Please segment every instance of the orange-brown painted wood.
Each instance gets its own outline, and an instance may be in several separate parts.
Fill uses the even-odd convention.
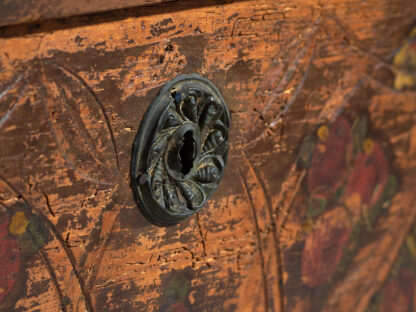
[[[3,27],[0,31],[0,249],[0,311],[281,311],[388,311],[415,308],[415,241],[416,115],[415,71],[412,60],[416,3],[410,0],[330,1],[265,1],[215,2],[201,6],[181,2],[160,7],[144,7],[139,15],[135,9],[115,12],[111,19],[77,17],[40,23],[35,30],[33,24]],[[207,206],[198,214],[172,227],[157,227],[147,222],[135,204],[129,180],[131,150],[142,116],[160,88],[176,75],[196,72],[214,82],[223,94],[232,115],[229,160],[222,182]],[[395,306],[391,307],[390,298],[399,298]]]
[[[58,0],[48,1],[37,1],[29,0],[7,1],[7,0],[0,3],[0,26],[20,24],[22,23],[37,22],[51,19],[66,18],[66,17],[104,12],[114,10],[153,5],[167,2],[173,0],[143,0],[91,1],[81,1],[77,0],[67,1]]]

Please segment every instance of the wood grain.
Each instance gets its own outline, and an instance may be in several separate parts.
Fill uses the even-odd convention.
[[[123,11],[114,12],[115,18],[106,20],[97,16],[85,22],[81,17],[38,24],[0,28],[0,175],[5,182],[1,186],[0,234],[19,246],[20,270],[8,279],[15,284],[0,303],[0,311],[296,311],[364,311],[368,308],[381,310],[374,300],[396,289],[395,264],[414,224],[414,189],[416,174],[416,91],[412,86],[398,90],[395,80],[398,74],[414,76],[413,71],[395,66],[394,57],[406,43],[415,20],[416,3],[410,0],[328,1],[262,1],[216,2],[204,6],[164,3],[163,10],[147,7],[139,14]],[[165,83],[178,75],[195,72],[212,80],[222,92],[232,114],[229,158],[223,180],[213,197],[200,213],[174,226],[158,227],[148,223],[140,213],[134,201],[129,179],[131,148],[141,120],[148,105]]]
[[[27,0],[11,1],[7,0],[0,3],[0,26],[42,21],[52,19],[63,18],[72,16],[89,14],[93,13],[104,12],[112,10],[129,8],[133,7],[158,4],[173,0],[133,0],[103,1],[74,1],[68,2],[60,0],[48,1],[37,1]]]

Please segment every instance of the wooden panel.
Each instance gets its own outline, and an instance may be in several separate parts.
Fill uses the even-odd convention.
[[[412,271],[416,249],[414,239],[416,159],[416,104],[413,29],[416,4],[413,0],[287,1],[260,0],[189,8],[165,4],[165,9],[137,17],[121,12],[117,19],[88,24],[75,20],[64,28],[59,22],[41,25],[36,30],[18,27],[3,29],[0,41],[0,214],[1,259],[0,310],[5,311],[168,311],[322,311],[385,311],[383,301],[400,293],[400,305],[409,310],[415,297],[411,291],[399,292],[406,285],[415,285]],[[178,74],[196,72],[212,80],[221,90],[232,114],[229,160],[224,178],[209,204],[198,214],[172,227],[157,227],[147,222],[136,207],[129,184],[130,152],[142,115],[160,87]]]
[[[19,0],[15,1],[9,0],[5,0],[0,3],[0,26],[40,21],[43,20],[60,18],[78,15],[95,13],[118,9],[122,9],[140,6],[159,4],[165,2],[172,1],[174,0],[119,0],[113,1],[109,0],[101,1],[89,1],[73,0],[69,1],[55,0],[44,0],[40,1],[34,0]]]

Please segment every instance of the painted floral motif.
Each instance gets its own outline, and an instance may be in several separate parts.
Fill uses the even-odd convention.
[[[186,304],[182,302],[176,302],[172,304],[166,309],[166,312],[189,312],[189,310]]]
[[[347,169],[346,162],[346,155],[348,144],[350,141],[350,131],[351,127],[346,119],[340,116],[328,129],[328,126],[324,125],[319,128],[317,132],[317,143],[312,157],[307,179],[308,191],[312,193],[316,192],[319,189],[333,191],[338,185],[341,179],[345,174]]]
[[[307,171],[306,192],[308,205],[305,224],[309,224],[309,230],[305,239],[302,254],[302,282],[309,287],[316,287],[321,286],[333,279],[335,273],[342,265],[358,248],[358,233],[364,230],[370,230],[381,210],[388,208],[389,200],[395,191],[397,183],[396,178],[390,174],[387,158],[379,142],[368,134],[368,120],[366,115],[362,115],[351,124],[344,116],[340,116],[332,124],[319,127],[315,134],[306,138],[301,147],[297,165]]]
[[[16,282],[18,277],[21,264],[20,253],[17,238],[9,233],[8,230],[10,219],[9,214],[4,214],[0,216],[0,252],[1,256],[0,265],[0,302],[6,297],[13,288]]]
[[[315,136],[308,137],[305,142],[309,147],[309,153],[305,147],[300,151],[308,155],[309,161],[304,158],[301,165],[308,168],[307,187],[309,194],[310,192],[308,214],[312,217],[323,212],[328,204],[328,199],[334,194],[346,175],[347,171],[347,164],[346,159],[348,146],[350,142],[350,133],[351,127],[348,121],[344,117],[340,117],[330,127],[323,125],[318,129]]]
[[[167,284],[161,299],[162,305],[161,311],[170,312],[190,312],[191,310],[188,298],[190,289],[190,282],[187,276],[180,272],[174,272],[169,274],[170,276],[168,277]]]
[[[4,212],[0,215],[0,252],[1,256],[0,261],[0,302],[3,301],[15,286],[23,266],[22,258],[26,255],[36,253],[43,245],[47,237],[47,230],[36,216],[28,214],[22,211],[17,211],[12,214]]]
[[[387,162],[383,152],[379,144],[370,139],[365,139],[363,146],[363,153],[357,155],[347,182],[345,205],[355,214],[358,215],[363,211],[367,211],[374,206],[380,198],[388,180],[388,171]]]
[[[351,233],[351,229],[349,219],[343,207],[337,207],[324,213],[317,222],[316,226],[308,236],[306,240],[302,255],[302,281],[307,285],[311,287],[315,287],[326,283],[338,265],[342,257],[343,249],[339,246],[345,246],[349,239]]]

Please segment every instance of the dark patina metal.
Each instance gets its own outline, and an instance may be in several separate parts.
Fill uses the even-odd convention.
[[[132,186],[136,200],[143,213],[154,222],[158,223],[169,224],[175,223],[199,211],[208,200],[218,185],[224,171],[228,150],[228,134],[230,126],[230,114],[222,96],[217,88],[208,80],[196,74],[180,75],[165,85],[150,105],[142,121],[133,147],[131,171]]]

